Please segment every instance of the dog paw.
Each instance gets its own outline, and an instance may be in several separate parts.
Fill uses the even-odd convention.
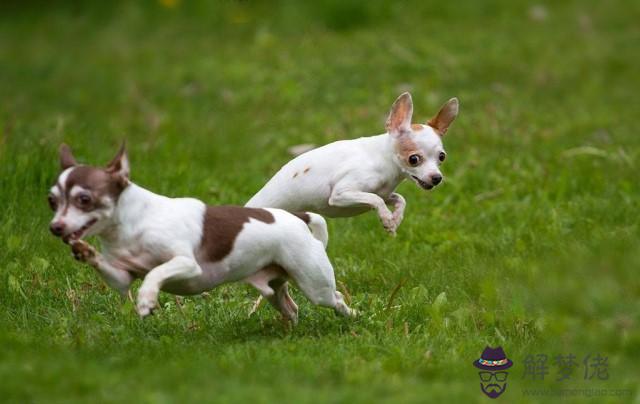
[[[397,235],[396,234],[396,230],[398,226],[399,223],[396,223],[396,220],[395,220],[393,215],[389,213],[388,215],[381,216],[380,219],[382,223],[385,230],[393,236]]]
[[[144,318],[152,314],[154,310],[157,306],[157,293],[150,291],[140,290],[138,296],[136,307],[136,311],[141,318]]]
[[[406,203],[404,199],[401,195],[396,193],[392,193],[389,198],[389,202],[393,204],[394,209],[393,214],[393,219],[396,224],[396,228],[399,226],[403,219]]]
[[[396,228],[402,223],[404,215],[404,209],[396,209],[393,213],[393,220],[395,224]]]
[[[73,255],[75,259],[81,262],[85,262],[90,264],[95,265],[96,258],[98,254],[95,248],[89,244],[81,240],[71,242],[71,248]]]
[[[344,303],[342,304],[337,306],[334,310],[335,314],[339,316],[350,318],[356,318],[360,316],[360,312],[355,309],[349,307],[345,304]]]

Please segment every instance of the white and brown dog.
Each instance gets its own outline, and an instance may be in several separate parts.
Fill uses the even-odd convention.
[[[60,147],[61,172],[49,195],[49,203],[55,215],[50,225],[51,232],[71,245],[74,256],[92,266],[109,285],[124,295],[135,278],[143,279],[137,298],[136,311],[143,317],[149,315],[156,306],[160,290],[183,295],[198,294],[226,282],[243,281],[252,285],[287,319],[297,323],[298,309],[288,293],[287,281],[292,280],[312,303],[332,308],[341,315],[350,316],[356,313],[347,306],[336,288],[333,268],[325,251],[327,240],[326,223],[321,216],[311,213],[294,214],[278,209],[264,209],[227,206],[208,206],[199,200],[190,198],[170,198],[153,193],[129,181],[129,163],[123,146],[111,163],[105,168],[78,165],[67,145]],[[81,239],[95,234],[102,242],[102,254]]]
[[[263,188],[250,199],[246,206],[279,208],[294,211],[311,211],[330,217],[354,216],[375,208],[385,229],[393,235],[401,222],[406,204],[403,196],[393,191],[405,179],[410,179],[424,189],[430,190],[441,182],[443,177],[439,167],[446,157],[442,142],[442,138],[457,115],[459,107],[457,98],[450,99],[433,118],[424,124],[411,124],[413,105],[410,93],[403,93],[394,103],[386,123],[387,133],[381,135],[334,142],[300,155],[283,166],[268,182]],[[387,203],[395,208],[393,214],[387,207]]]

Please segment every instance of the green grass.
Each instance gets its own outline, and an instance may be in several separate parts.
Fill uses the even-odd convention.
[[[295,2],[229,1],[213,5],[185,2],[171,8],[150,1],[94,6],[82,2],[5,4],[0,14],[0,398],[5,402],[111,401],[116,402],[285,401],[484,401],[472,362],[487,344],[503,346],[514,363],[504,401],[537,401],[523,396],[523,388],[630,388],[632,396],[600,398],[611,402],[640,400],[640,281],[639,184],[640,144],[638,120],[640,9],[633,1],[542,2],[542,12],[523,2],[359,2],[335,0],[304,5]],[[210,203],[243,204],[288,158],[286,147],[380,133],[390,104],[404,89],[413,91],[416,121],[426,120],[451,95],[461,98],[461,113],[446,137],[445,184],[429,194],[408,183],[399,187],[409,204],[397,238],[388,237],[373,214],[330,222],[329,255],[361,318],[349,322],[294,296],[301,306],[300,326],[288,333],[270,307],[247,319],[254,292],[242,285],[225,285],[202,297],[179,299],[163,294],[159,313],[144,322],[87,268],[73,261],[67,248],[48,234],[47,190],[57,176],[57,146],[68,141],[81,161],[106,164],[123,138],[128,139],[133,181],[162,194],[198,197]],[[554,382],[553,365],[547,383],[523,380],[523,358],[534,353],[584,355],[599,352],[609,357],[610,381],[584,381],[578,368],[573,382]]]

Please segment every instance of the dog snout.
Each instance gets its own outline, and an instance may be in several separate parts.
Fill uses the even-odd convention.
[[[64,223],[60,222],[55,222],[50,224],[50,230],[53,235],[58,236],[62,236],[64,232],[66,227]]]
[[[438,174],[435,174],[431,176],[431,182],[434,186],[439,184],[442,180],[443,179],[442,175]]]

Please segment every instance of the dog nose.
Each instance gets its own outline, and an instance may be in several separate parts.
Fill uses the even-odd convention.
[[[442,175],[438,174],[436,174],[431,177],[432,184],[434,185],[434,186],[438,184],[442,181]]]
[[[55,222],[50,225],[50,231],[56,236],[60,236],[63,234],[65,227],[64,223],[59,222]]]

